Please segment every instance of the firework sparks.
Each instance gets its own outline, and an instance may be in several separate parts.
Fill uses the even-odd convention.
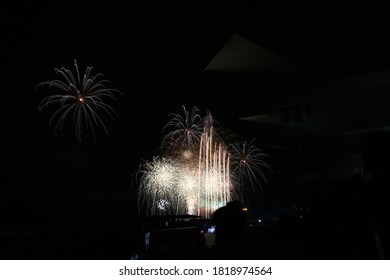
[[[180,168],[175,160],[171,158],[158,157],[154,157],[152,161],[144,161],[141,165],[139,173],[142,179],[138,191],[140,199],[139,201],[140,206],[145,205],[148,210],[149,208],[149,214],[154,215],[162,213],[175,213],[176,211],[173,212],[172,209],[177,208],[181,201],[180,200],[182,192],[177,189],[179,177],[177,175],[181,173]]]
[[[76,59],[74,60],[75,74],[63,67],[55,69],[56,74],[60,75],[62,80],[57,79],[55,80],[42,82],[36,85],[36,89],[41,86],[48,86],[49,89],[55,91],[55,94],[46,97],[42,99],[38,106],[39,110],[46,108],[53,105],[58,105],[59,107],[51,116],[49,122],[49,126],[54,126],[54,130],[56,134],[63,129],[64,121],[71,115],[75,126],[75,134],[78,142],[82,143],[82,131],[85,129],[90,132],[95,140],[95,127],[100,126],[108,135],[108,130],[102,116],[100,116],[101,112],[113,120],[119,117],[113,108],[104,101],[108,99],[116,100],[115,93],[123,94],[121,92],[112,88],[106,87],[109,81],[103,78],[103,74],[99,73],[95,75],[92,74],[93,67],[87,67],[84,74],[81,77]]]
[[[168,116],[169,120],[167,124],[163,127],[163,133],[167,133],[166,134],[163,140],[162,147],[167,147],[167,152],[172,152],[176,151],[180,153],[183,151],[191,152],[199,142],[203,131],[203,119],[201,116],[200,110],[195,106],[190,113],[183,105],[184,116],[177,114],[172,113]]]
[[[266,183],[268,182],[264,173],[263,168],[270,170],[270,166],[262,160],[269,155],[263,153],[262,151],[253,144],[255,140],[253,138],[249,143],[245,141],[241,143],[237,143],[231,144],[231,149],[232,151],[231,156],[233,169],[233,173],[237,174],[238,179],[240,184],[244,185],[246,180],[254,190],[257,185],[262,189],[259,178],[263,179]]]
[[[254,189],[259,183],[259,179],[267,180],[261,168],[271,168],[262,160],[266,155],[253,145],[253,141],[226,145],[216,132],[214,125],[214,120],[209,112],[202,120],[198,107],[194,107],[190,114],[183,105],[184,116],[177,114],[170,114],[170,120],[163,130],[171,129],[164,138],[163,143],[168,146],[168,157],[156,157],[151,161],[145,161],[141,162],[139,171],[140,179],[138,190],[138,197],[140,208],[145,207],[150,215],[157,215],[162,213],[171,214],[182,214],[187,213],[201,215],[208,219],[215,210],[233,199],[244,201],[245,197],[244,183],[248,180]]]

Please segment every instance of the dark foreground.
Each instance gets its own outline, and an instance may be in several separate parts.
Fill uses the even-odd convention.
[[[2,225],[0,229],[0,259],[17,260],[29,259],[46,260],[56,259],[61,260],[115,260],[138,259],[221,259],[213,245],[215,236],[211,233],[203,232],[204,242],[195,238],[189,238],[190,233],[186,230],[165,232],[167,239],[161,239],[159,245],[152,250],[145,250],[145,229],[143,223],[137,219],[128,222],[108,220],[104,221],[82,221],[54,222],[10,223]],[[269,223],[248,223],[246,242],[241,254],[235,259],[378,259],[377,249],[369,234],[351,234],[357,230],[363,232],[359,229],[341,230],[328,225],[314,226],[288,220]]]

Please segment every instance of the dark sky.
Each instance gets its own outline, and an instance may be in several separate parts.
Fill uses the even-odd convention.
[[[14,121],[4,125],[18,133],[18,139],[24,139],[23,135],[28,130],[35,134],[39,130],[46,130],[47,123],[38,114],[36,106],[43,95],[34,91],[34,86],[39,82],[56,78],[54,71],[54,67],[64,67],[73,70],[73,60],[77,59],[80,69],[93,65],[96,73],[103,73],[111,82],[113,87],[123,92],[124,96],[114,105],[122,119],[117,125],[126,124],[126,134],[131,134],[133,139],[142,137],[139,133],[161,136],[161,127],[165,123],[168,113],[178,111],[183,104],[190,108],[194,105],[204,106],[206,95],[202,93],[200,77],[202,71],[233,31],[224,26],[216,6],[208,8],[208,4],[197,2],[163,4],[157,1],[148,3],[115,4],[81,3],[75,1],[44,4],[16,3],[8,10],[3,10],[5,14],[2,18],[4,63],[2,63],[3,77],[7,80],[5,93],[6,103],[19,105],[13,108],[8,107],[5,114]],[[146,136],[142,141],[149,141],[150,137]],[[155,146],[158,142],[150,143]],[[115,127],[111,127],[114,133]]]
[[[7,202],[5,209],[12,212],[21,209],[35,209],[37,216],[50,212],[59,214],[68,192],[67,187],[78,162],[87,187],[83,195],[91,194],[90,204],[116,214],[124,210],[118,201],[130,195],[131,173],[137,168],[141,158],[152,158],[161,141],[162,129],[170,112],[180,112],[182,104],[189,108],[197,106],[204,110],[208,108],[224,127],[229,128],[232,116],[245,115],[245,101],[236,95],[217,95],[209,90],[203,78],[203,70],[233,33],[238,33],[284,56],[321,71],[328,77],[341,77],[363,72],[385,69],[389,64],[389,37],[386,10],[370,2],[371,6],[347,5],[334,5],[324,1],[259,1],[193,1],[109,1],[52,1],[48,3],[33,1],[16,1],[1,8],[1,66],[2,80],[1,95],[2,104],[1,117],[2,135],[0,141],[2,153],[1,200]],[[102,72],[114,87],[124,93],[113,106],[120,116],[120,120],[109,124],[110,136],[98,134],[98,146],[84,145],[81,162],[77,157],[77,148],[71,131],[65,131],[56,137],[48,125],[48,114],[38,112],[37,106],[43,95],[33,89],[37,83],[55,78],[54,67],[73,69],[73,59],[78,61],[80,69],[93,65],[95,73]],[[242,105],[235,106],[236,101]]]
[[[3,130],[1,141],[3,168],[1,174],[1,202],[6,217],[66,215],[66,210],[73,192],[69,188],[75,179],[80,180],[84,186],[79,195],[83,201],[89,215],[94,211],[96,215],[126,214],[135,197],[131,189],[132,175],[142,158],[151,159],[161,142],[162,130],[169,113],[181,111],[181,104],[187,107],[207,105],[200,78],[204,68],[231,34],[227,16],[222,16],[219,4],[210,6],[207,1],[200,2],[196,1],[166,3],[159,1],[121,1],[108,3],[71,1],[51,1],[47,3],[23,1],[7,4],[1,13],[2,101],[1,123]],[[88,66],[94,67],[94,74],[103,73],[113,87],[125,94],[119,97],[117,102],[111,104],[120,116],[119,120],[107,123],[110,135],[105,135],[97,128],[98,146],[88,143],[83,144],[80,155],[72,130],[65,130],[57,136],[48,125],[49,113],[38,111],[38,103],[45,96],[45,92],[35,91],[34,86],[40,82],[57,78],[53,68],[63,67],[74,71],[73,64],[75,58],[82,72]],[[83,174],[74,177],[75,171]],[[220,3],[223,10],[226,4]]]

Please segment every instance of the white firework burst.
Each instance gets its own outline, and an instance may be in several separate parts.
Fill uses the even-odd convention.
[[[138,190],[138,196],[140,208],[146,207],[151,215],[159,213],[162,208],[162,206],[167,207],[175,195],[175,187],[177,184],[177,175],[179,172],[177,164],[173,158],[154,157],[152,161],[142,161],[137,175],[140,177],[140,182]]]
[[[36,85],[36,89],[42,86],[46,86],[55,93],[42,99],[38,106],[39,110],[43,109],[50,106],[55,105],[59,106],[50,117],[49,125],[54,126],[54,130],[56,134],[63,129],[64,121],[71,115],[75,128],[75,135],[78,142],[82,143],[82,131],[85,129],[91,133],[95,141],[95,127],[102,127],[104,131],[108,134],[108,130],[102,114],[113,120],[119,117],[113,108],[105,102],[106,99],[116,100],[115,94],[123,94],[115,89],[108,87],[109,81],[103,78],[103,74],[99,73],[95,75],[92,74],[93,67],[87,67],[84,74],[81,77],[78,65],[76,60],[74,60],[75,74],[63,67],[59,68],[55,68],[55,73],[59,75],[61,79],[42,82]]]

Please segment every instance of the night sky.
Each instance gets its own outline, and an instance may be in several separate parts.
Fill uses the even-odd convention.
[[[259,137],[252,130],[240,124],[239,118],[263,113],[270,109],[255,105],[267,103],[269,96],[255,92],[243,94],[227,90],[215,90],[221,84],[228,84],[230,78],[214,78],[203,71],[233,34],[238,34],[278,54],[313,70],[320,78],[312,79],[319,84],[339,78],[388,69],[390,60],[387,10],[373,4],[368,7],[355,3],[350,6],[333,5],[326,1],[253,1],[217,1],[109,1],[102,3],[95,1],[52,1],[48,3],[18,1],[1,8],[1,123],[2,131],[0,142],[2,164],[0,181],[1,215],[10,221],[67,217],[75,177],[82,182],[83,189],[78,192],[84,208],[79,212],[88,217],[128,217],[135,211],[135,194],[132,188],[132,175],[143,158],[150,159],[156,154],[162,138],[162,129],[170,112],[179,113],[182,105],[191,108],[197,105],[203,112],[208,108],[223,127],[242,133],[243,137]],[[88,66],[93,66],[95,74],[99,72],[111,81],[111,86],[124,93],[112,105],[120,116],[118,121],[108,122],[109,136],[97,129],[97,146],[87,141],[79,154],[72,130],[65,130],[57,136],[48,125],[49,114],[38,111],[38,104],[45,94],[34,89],[37,83],[56,78],[54,67],[64,67],[72,70],[75,58],[82,72]],[[275,209],[286,202],[273,198],[268,202]],[[280,86],[276,75],[271,86]],[[271,178],[272,182],[284,180],[280,178]],[[81,176],[73,176],[79,171]]]
[[[3,135],[1,141],[3,159],[1,200],[4,214],[12,219],[15,214],[18,218],[31,215],[38,218],[48,216],[65,215],[66,199],[80,157],[82,161],[81,172],[86,188],[82,196],[89,201],[93,210],[86,209],[87,215],[127,215],[134,201],[131,189],[132,173],[137,169],[141,158],[151,159],[156,153],[162,138],[162,129],[170,112],[179,112],[182,104],[188,107],[206,105],[200,77],[203,69],[223,44],[230,32],[214,15],[218,14],[217,7],[207,10],[207,3],[167,4],[154,2],[146,3],[83,3],[75,2],[41,3],[19,2],[4,10],[2,17],[2,79],[4,84],[2,94],[3,105],[2,116]],[[46,91],[35,91],[34,86],[40,82],[57,78],[53,68],[63,67],[74,71],[73,59],[78,61],[81,72],[88,66],[94,67],[94,74],[103,73],[114,88],[124,93],[113,106],[120,116],[119,120],[107,124],[110,136],[97,129],[97,146],[87,141],[83,146],[83,155],[78,157],[78,150],[72,129],[65,129],[57,137],[48,125],[49,113],[38,111],[38,103],[45,95]]]

